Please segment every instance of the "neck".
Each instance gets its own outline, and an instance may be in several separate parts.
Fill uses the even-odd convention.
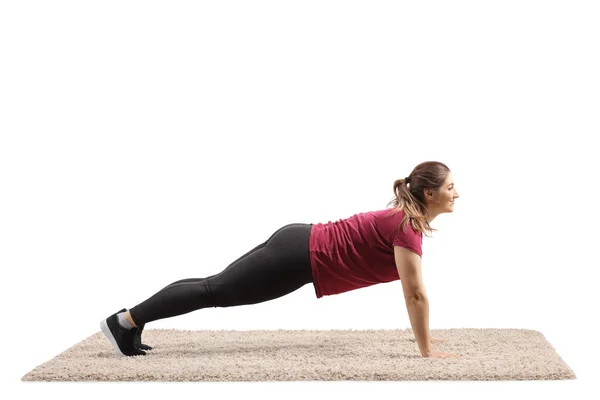
[[[425,215],[427,220],[429,224],[430,223],[440,214],[440,212],[435,210],[428,210]]]

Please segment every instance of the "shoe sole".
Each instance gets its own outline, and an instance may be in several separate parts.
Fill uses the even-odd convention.
[[[122,353],[110,329],[107,324],[106,319],[105,319],[101,321],[100,326],[102,331],[108,339],[113,346],[117,353],[122,356],[127,356],[123,353]]]

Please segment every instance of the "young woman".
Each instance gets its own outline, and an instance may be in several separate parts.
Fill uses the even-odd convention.
[[[270,238],[239,258],[218,274],[203,278],[186,279],[174,282],[129,310],[123,309],[101,321],[101,328],[119,355],[144,355],[153,348],[141,342],[141,334],[145,324],[160,319],[176,316],[207,307],[226,307],[254,304],[278,298],[292,292],[309,283],[313,284],[317,298],[341,293],[376,284],[400,279],[411,324],[422,356],[435,358],[458,357],[454,354],[432,351],[431,344],[437,341],[429,336],[429,305],[421,274],[422,234],[435,231],[429,224],[437,215],[453,211],[455,198],[459,197],[449,168],[441,162],[429,161],[417,165],[408,177],[394,181],[393,189],[395,197],[388,203],[392,208],[360,213],[334,222],[312,224],[294,223],[283,226],[272,234]]]

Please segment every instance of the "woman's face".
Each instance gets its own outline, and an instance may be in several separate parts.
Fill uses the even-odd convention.
[[[444,183],[439,191],[439,204],[442,209],[447,208],[451,213],[454,209],[454,200],[459,197],[459,195],[455,187],[453,177],[451,173],[449,173]]]
[[[432,200],[438,213],[453,212],[454,208],[454,200],[459,197],[459,195],[455,188],[454,181],[452,174],[448,173],[446,179],[437,193],[433,194],[434,199]]]

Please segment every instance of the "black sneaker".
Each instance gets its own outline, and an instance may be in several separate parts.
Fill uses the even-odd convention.
[[[128,356],[146,355],[146,352],[137,348],[134,344],[135,337],[137,332],[137,328],[130,329],[126,329],[119,324],[117,314],[123,311],[120,311],[101,321],[100,326],[102,331],[114,347],[118,354]]]
[[[141,335],[144,328],[145,324],[142,324],[138,326],[136,334],[134,340],[134,344],[138,349],[145,350],[152,350],[153,347],[150,346],[142,343],[141,340]]]
[[[145,324],[143,324],[135,328],[137,330],[134,341],[134,345],[139,349],[144,350],[152,350],[153,347],[150,346],[142,343],[141,340],[141,334],[144,328]],[[127,308],[124,308],[119,311],[116,313],[125,312]]]

